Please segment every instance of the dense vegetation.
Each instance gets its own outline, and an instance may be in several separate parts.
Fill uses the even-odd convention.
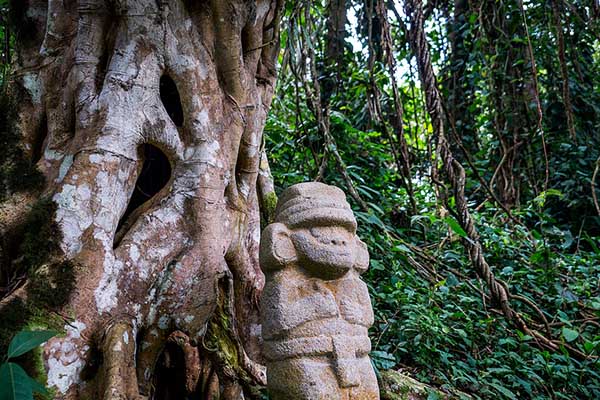
[[[410,17],[416,2],[358,1],[290,2],[278,92],[266,132],[272,171],[279,189],[300,181],[319,179],[346,189],[358,215],[360,235],[369,245],[372,261],[367,278],[376,310],[376,324],[372,332],[374,364],[380,369],[394,368],[408,371],[425,381],[450,391],[455,388],[481,398],[600,398],[600,211],[596,202],[600,143],[600,15],[596,1],[431,1],[424,5],[425,29],[444,111],[443,123],[453,156],[466,169],[465,197],[480,238],[468,236],[457,210],[456,193],[448,173],[437,173],[443,160],[438,149],[439,140],[426,103],[426,91],[419,75],[419,61],[410,40],[416,21]],[[510,306],[526,326],[507,318],[478,269],[474,267],[464,244],[478,240],[496,281],[508,289]]]
[[[419,73],[423,63],[412,38],[419,21],[415,16],[421,2],[319,0],[290,2],[285,12],[279,86],[266,131],[266,146],[278,189],[293,183],[317,179],[343,187],[355,209],[361,237],[369,244],[372,264],[367,276],[377,318],[372,332],[373,360],[378,369],[400,369],[448,392],[458,390],[482,398],[600,398],[600,209],[598,205],[600,156],[600,8],[596,0],[567,1],[483,0],[430,1],[423,5],[424,25],[444,114],[438,116],[427,103],[429,89]],[[6,1],[0,1],[0,79],[4,88],[9,67],[12,35],[8,31]],[[463,188],[444,169],[439,135],[446,135],[453,158],[467,173]],[[482,273],[468,249],[475,243],[480,244],[492,275]],[[470,232],[456,200],[465,200],[478,234]],[[508,304],[502,304],[490,289],[490,283],[504,287]]]

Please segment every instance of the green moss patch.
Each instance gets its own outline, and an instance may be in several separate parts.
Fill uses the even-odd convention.
[[[220,373],[220,379],[222,375],[232,378],[236,378],[254,398],[259,398],[261,392],[264,388],[257,386],[255,381],[243,368],[241,358],[232,325],[232,320],[233,316],[230,315],[228,306],[230,299],[227,293],[225,281],[222,281],[218,288],[217,306],[213,316],[209,322],[207,330],[203,342],[206,350],[213,355],[215,363]]]
[[[54,255],[60,253],[60,242],[62,235],[60,228],[55,220],[56,205],[51,199],[43,198],[37,202],[31,209],[27,217],[23,226],[23,238],[19,249],[19,253],[22,257],[22,265],[30,272],[35,271],[46,262]]]
[[[15,333],[23,329],[47,329],[63,331],[66,320],[57,313],[67,304],[76,286],[76,273],[77,265],[69,260],[64,260],[60,248],[62,234],[55,220],[56,204],[49,199],[43,197],[33,206],[20,229],[20,246],[12,253],[11,276],[27,276],[26,300],[15,299],[0,309],[0,358],[4,357],[10,341]],[[32,352],[24,357],[21,363],[33,377],[43,372],[40,362],[41,353]]]
[[[403,373],[391,370],[384,371],[379,371],[379,381],[382,400],[414,400],[441,399],[447,399],[468,400],[473,397],[461,392],[447,393],[422,383]]]
[[[239,355],[235,340],[233,338],[233,333],[231,327],[231,322],[230,317],[227,312],[226,303],[227,296],[226,291],[220,288],[217,307],[213,316],[209,322],[207,331],[204,340],[205,346],[207,350],[215,354],[226,375],[231,376],[235,376],[242,371],[239,361]]]
[[[74,264],[69,261],[63,261],[39,268],[30,278],[28,288],[28,299],[37,309],[58,309],[67,303],[72,292],[75,288],[75,277]]]
[[[30,278],[26,289],[27,295],[27,300],[15,299],[1,309],[0,314],[0,359],[5,356],[10,341],[15,333],[23,329],[47,329],[59,331],[64,331],[65,320],[57,313],[68,301],[76,286],[75,275],[75,265],[67,261],[63,261],[49,264],[33,274]]]
[[[275,192],[269,192],[264,196],[263,201],[263,214],[265,219],[267,220],[265,225],[272,223],[275,213],[276,205],[277,207],[278,198]]]
[[[44,183],[44,177],[37,169],[34,163],[26,157],[21,146],[21,135],[17,127],[17,109],[16,105],[18,100],[16,95],[9,95],[6,92],[0,93],[0,147],[3,151],[3,156],[0,160],[0,202],[13,193],[26,190],[42,190]]]

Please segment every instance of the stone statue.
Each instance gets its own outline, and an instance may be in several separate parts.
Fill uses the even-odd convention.
[[[275,212],[275,222],[264,230],[260,246],[260,264],[267,277],[261,307],[263,347],[267,368],[268,387],[271,398],[275,400],[363,400],[380,399],[377,380],[368,356],[371,346],[367,331],[373,322],[373,313],[366,284],[358,276],[368,268],[369,258],[367,247],[356,235],[356,221],[343,192],[338,188],[320,183],[313,182],[294,185],[283,192]]]

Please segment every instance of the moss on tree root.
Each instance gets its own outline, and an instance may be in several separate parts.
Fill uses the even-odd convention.
[[[235,334],[233,328],[232,316],[229,311],[228,303],[230,300],[223,285],[219,285],[218,289],[217,306],[213,315],[207,326],[207,330],[204,336],[203,342],[206,350],[213,355],[215,363],[220,371],[220,378],[232,379],[238,381],[253,397],[259,397],[261,392],[264,388],[255,384],[254,380],[243,367],[243,362],[238,343],[234,337]]]
[[[67,322],[59,313],[67,303],[76,285],[76,270],[78,266],[71,261],[63,259],[59,245],[62,235],[55,221],[56,204],[48,199],[41,199],[33,206],[20,229],[21,243],[10,263],[2,267],[10,270],[11,276],[20,276],[26,279],[23,298],[15,298],[0,308],[0,360],[5,357],[10,341],[19,330],[38,330],[43,329],[54,330],[60,333],[64,331],[64,327]],[[16,361],[32,376],[42,383],[46,378],[41,349],[37,349],[20,357]]]
[[[240,373],[245,373],[240,366],[239,352],[234,339],[231,324],[231,317],[227,311],[226,298],[226,291],[219,286],[219,292],[216,310],[208,324],[207,331],[204,337],[205,349],[214,354],[221,365],[223,369],[223,373],[228,376],[233,377]]]
[[[391,370],[380,371],[379,381],[382,400],[425,400],[430,398],[443,399],[447,399],[468,400],[473,398],[465,393],[458,392],[447,393],[418,381],[403,373]]]
[[[273,218],[275,214],[275,210],[277,205],[278,199],[276,192],[270,192],[265,194],[263,200],[263,215],[265,215],[267,220],[267,224],[273,223]]]
[[[28,190],[41,190],[44,185],[44,177],[38,170],[35,165],[25,154],[21,146],[21,134],[17,126],[17,105],[20,97],[14,93],[8,94],[3,91],[0,95],[0,147],[3,153],[0,159],[0,201],[4,200],[12,193]]]

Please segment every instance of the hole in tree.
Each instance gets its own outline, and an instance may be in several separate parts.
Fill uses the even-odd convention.
[[[101,367],[104,362],[103,354],[97,344],[96,344],[91,347],[89,356],[88,361],[82,370],[80,376],[83,381],[91,381],[97,377]]]
[[[160,356],[154,372],[154,392],[150,399],[155,400],[179,400],[188,398],[188,394],[186,388],[186,379],[185,356],[183,350],[173,343],[167,343],[163,351]]]
[[[163,75],[160,80],[160,98],[170,118],[177,127],[183,126],[184,118],[183,110],[180,97],[175,82],[167,75]]]
[[[98,67],[97,71],[97,75],[94,82],[95,86],[97,92],[100,92],[103,85],[106,74],[110,60],[109,51],[105,49],[99,59]]]
[[[114,243],[114,247],[116,247],[126,232],[136,219],[129,220],[138,208],[151,199],[159,192],[163,189],[170,179],[171,175],[171,165],[166,155],[157,147],[151,144],[143,144],[140,148],[141,156],[143,160],[143,164],[128,205],[125,212],[121,218],[118,225]]]

